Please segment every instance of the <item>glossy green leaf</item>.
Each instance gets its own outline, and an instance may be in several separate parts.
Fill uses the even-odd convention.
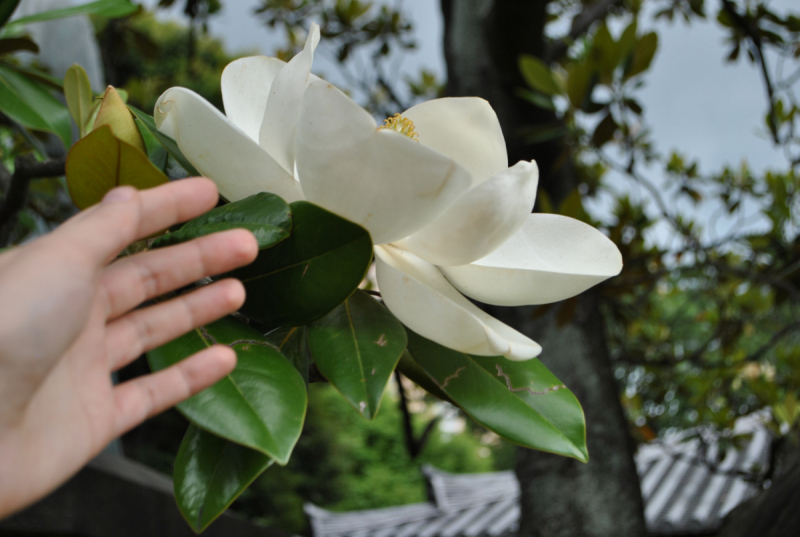
[[[397,370],[412,381],[432,395],[455,406],[458,406],[445,392],[441,390],[437,384],[411,356],[406,349],[401,356],[397,366]]]
[[[148,157],[153,164],[161,171],[166,173],[168,160],[168,153],[166,149],[161,143],[144,124],[138,117],[135,121],[146,147]]]
[[[0,4],[0,28],[6,23],[18,6],[21,0],[3,0]]]
[[[561,94],[562,89],[554,77],[549,67],[540,59],[530,55],[522,55],[519,60],[519,68],[527,84],[533,88],[547,95]]]
[[[355,290],[366,274],[372,257],[372,243],[368,232],[363,228],[309,202],[299,201],[291,204],[293,224],[291,236],[273,248],[261,251],[254,263],[228,274],[241,280],[247,290],[247,299],[241,310],[244,314],[270,326],[301,326],[317,320],[338,306]]]
[[[69,111],[73,119],[78,126],[81,138],[90,130],[90,122],[95,106],[93,94],[90,82],[86,72],[79,64],[73,64],[67,71],[64,78],[64,86],[63,90]]]
[[[265,336],[269,341],[276,345],[283,355],[286,356],[299,372],[307,387],[309,383],[309,368],[312,362],[311,354],[308,348],[307,335],[307,327],[283,327],[272,331]]]
[[[382,305],[368,294],[357,289],[348,299],[324,317],[310,325],[308,329],[308,342],[311,353],[319,370],[365,418],[372,419],[377,413],[384,390],[406,346],[407,338],[402,324]]]
[[[256,450],[275,459],[280,464],[286,464],[302,429],[307,403],[306,387],[301,377],[289,361],[255,329],[231,318],[226,318],[190,332],[172,342],[146,353],[150,366],[155,371],[162,370],[197,352],[216,344],[228,345],[236,351],[238,360],[234,371],[212,386],[177,405],[178,409],[196,425],[216,435]]]
[[[648,69],[654,57],[658,47],[658,34],[651,32],[642,36],[635,47],[632,59],[625,73],[625,79],[629,78],[641,73]]]
[[[168,182],[167,177],[150,163],[147,157],[138,149],[116,138],[112,133],[110,127],[106,125],[92,132],[77,142],[69,151],[66,164],[67,185],[73,201],[81,210],[99,202],[108,191],[120,185],[130,185],[140,189],[151,188]]]
[[[8,24],[7,28],[20,26],[25,24],[69,17],[83,14],[100,16],[110,18],[114,18],[123,17],[137,12],[141,7],[134,4],[127,0],[95,0],[97,1],[70,7],[45,11],[17,19]]]
[[[28,67],[21,65],[6,63],[3,66],[21,74],[30,80],[40,83],[45,87],[59,92],[63,92],[63,81],[38,69]]]
[[[576,398],[538,359],[523,361],[511,361],[499,356],[494,357],[474,356],[449,349],[424,338],[407,329],[409,354],[438,386],[460,407],[482,425],[508,440],[526,447],[571,457],[584,462],[588,461],[584,412]]]
[[[153,117],[130,105],[127,106],[137,119],[139,119],[142,125],[162,144],[167,151],[178,163],[182,167],[187,171],[190,176],[198,176],[202,175],[188,160],[179,149],[177,144],[173,139],[159,131],[156,126]]]
[[[54,97],[45,87],[21,73],[5,66],[0,66],[0,110],[12,119],[27,128],[55,133],[62,141],[65,148],[69,148],[71,141],[71,125],[69,113],[66,107]]]
[[[192,424],[186,432],[176,457],[173,477],[176,500],[180,511],[195,532],[201,532],[227,509],[234,500],[262,473],[272,464],[273,460],[264,454],[229,441],[207,432]]]
[[[178,230],[160,237],[151,245],[155,248],[188,241],[198,237],[225,230],[239,228],[249,229],[255,235],[260,249],[268,248],[289,237],[292,224],[290,207],[283,199],[274,194],[262,192],[241,200],[218,207],[186,223]]]
[[[34,53],[39,53],[39,46],[28,36],[22,36],[20,37],[12,37],[0,39],[0,55],[12,53],[20,51],[26,51]]]

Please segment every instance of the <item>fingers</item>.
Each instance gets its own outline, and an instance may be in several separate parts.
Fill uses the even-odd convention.
[[[142,353],[166,343],[197,327],[211,322],[238,309],[244,302],[245,295],[243,285],[236,280],[228,279],[203,287],[198,290],[150,307],[132,312],[107,325],[106,346],[108,352],[109,366],[112,371],[123,367]]]
[[[103,289],[105,293],[107,318],[113,319],[127,312],[145,301],[186,285],[205,277],[225,272],[252,262],[258,253],[257,242],[252,234],[245,230],[232,230],[203,237],[189,242],[166,248],[154,250],[119,260],[105,269],[102,278]]]
[[[232,349],[222,346],[215,346],[198,353],[162,371],[134,379],[114,388],[114,400],[116,415],[114,436],[119,436],[145,420],[169,408],[211,385],[232,371],[236,363],[236,355]]]
[[[175,224],[197,216],[213,208],[218,198],[217,189],[213,182],[204,178],[193,178],[176,181],[147,190],[138,191],[132,187],[120,187],[109,192],[102,202],[86,210],[69,220],[52,234],[53,240],[64,242],[86,255],[96,264],[106,264],[132,242]]]

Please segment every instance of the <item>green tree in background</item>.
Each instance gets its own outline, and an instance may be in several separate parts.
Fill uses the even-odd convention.
[[[143,110],[152,111],[158,96],[168,87],[181,86],[194,90],[222,109],[222,99],[219,81],[223,68],[233,60],[249,53],[242,51],[236,56],[225,51],[222,41],[205,33],[195,36],[187,26],[178,23],[158,21],[153,13],[143,11],[136,15],[123,20],[105,21],[98,25],[98,41],[108,45],[103,48],[103,61],[109,84],[125,89],[129,95],[130,102]]]

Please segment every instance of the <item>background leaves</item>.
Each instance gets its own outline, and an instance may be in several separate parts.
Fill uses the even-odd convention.
[[[0,64],[0,110],[13,120],[27,128],[54,133],[60,138],[66,148],[71,146],[71,126],[69,113],[66,107],[54,97],[50,93],[48,89],[18,72]]]

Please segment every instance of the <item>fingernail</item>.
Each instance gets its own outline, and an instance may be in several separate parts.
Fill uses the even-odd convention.
[[[135,191],[134,187],[127,186],[112,189],[102,198],[102,203],[119,202],[123,202],[131,200]]]

